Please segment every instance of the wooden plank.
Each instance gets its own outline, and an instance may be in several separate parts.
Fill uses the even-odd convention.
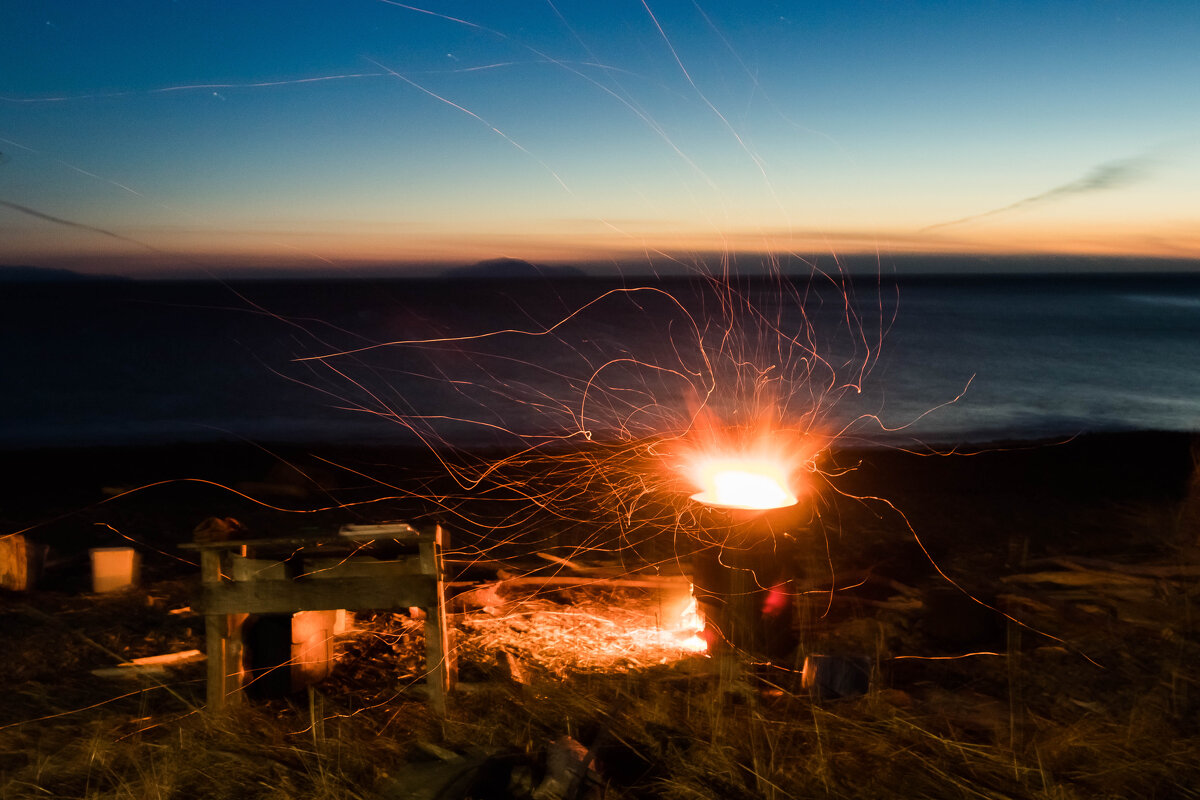
[[[374,579],[393,578],[407,579],[408,576],[434,574],[426,571],[419,557],[380,560],[368,557],[360,557],[349,559],[304,559],[296,578],[327,579],[360,578],[370,578]]]
[[[327,537],[316,538],[311,537],[274,537],[270,538],[245,539],[209,542],[187,542],[177,545],[180,549],[202,551],[200,552],[219,550],[234,550],[246,546],[254,547],[278,545],[291,547],[308,545],[315,546],[330,539]]]
[[[559,576],[551,577],[535,577],[518,577],[503,579],[495,584],[500,587],[542,587],[575,588],[594,586],[653,589],[685,589],[692,583],[685,577],[673,578],[669,577],[638,579],[615,579]]]
[[[336,535],[285,537],[273,537],[231,540],[211,542],[185,542],[178,545],[179,549],[200,551],[215,550],[230,550],[240,547],[265,548],[276,547],[327,547],[358,548],[376,541],[397,541],[403,544],[416,545],[425,540],[431,538],[434,534],[418,532],[414,534],[381,534],[377,535],[357,534],[340,536]]]
[[[229,558],[229,576],[235,581],[284,580],[289,579],[286,562],[266,559],[247,558],[231,554]]]
[[[415,575],[400,580],[381,578],[352,578],[321,580],[258,581],[202,585],[200,609],[203,614],[250,613],[292,613],[305,610],[323,610],[331,608],[397,610],[411,607],[432,608],[437,602],[437,582],[433,576]]]
[[[423,533],[408,523],[389,523],[385,524],[345,524],[340,527],[338,535],[343,537],[359,539],[392,539],[402,541],[417,541],[428,534]]]
[[[1094,558],[1072,556],[1070,557],[1052,557],[1033,560],[1023,565],[1027,568],[1039,568],[1045,566],[1057,566],[1076,571],[1110,572],[1136,576],[1167,579],[1183,579],[1200,578],[1200,564],[1125,564]]]
[[[1154,587],[1155,578],[1124,573],[1104,572],[1087,569],[1075,569],[1060,571],[1045,571],[1004,576],[999,579],[1005,583],[1046,583],[1058,585],[1080,587],[1113,586],[1139,586]]]

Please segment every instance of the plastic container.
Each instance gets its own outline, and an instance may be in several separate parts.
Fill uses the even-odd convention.
[[[136,551],[129,547],[115,547],[113,548],[94,548],[90,550],[92,569],[92,583],[94,593],[104,593],[118,591],[135,586],[138,581],[140,561]]]

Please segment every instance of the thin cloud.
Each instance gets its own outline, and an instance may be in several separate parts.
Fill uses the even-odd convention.
[[[142,242],[105,229],[54,216],[16,203],[0,200],[0,206],[6,207],[16,211],[42,220],[69,227],[99,234],[143,248],[156,252],[162,252],[155,248]]]
[[[1130,158],[1102,163],[1082,177],[1070,182],[1002,207],[925,227],[919,233],[962,224],[1032,206],[1046,204],[1063,198],[1092,192],[1123,188],[1142,181],[1150,175],[1156,159],[1150,156]]]

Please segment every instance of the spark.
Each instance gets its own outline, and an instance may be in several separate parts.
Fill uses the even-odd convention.
[[[518,150],[538,163],[543,169],[547,171],[562,188],[570,194],[575,194],[556,171],[518,142],[476,113],[461,105],[425,87],[395,70],[369,58],[367,60],[384,70],[389,74],[429,96],[477,120]]]
[[[137,91],[108,92],[73,95],[62,95],[28,98],[0,96],[0,102],[7,102],[16,104],[57,103],[96,99],[114,99],[132,96],[196,92],[207,92],[224,100],[218,90],[272,88],[337,81],[385,77],[387,73],[347,73],[340,74],[267,81],[180,84]]]

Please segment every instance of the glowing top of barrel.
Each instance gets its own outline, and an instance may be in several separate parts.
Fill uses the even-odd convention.
[[[798,499],[788,486],[788,470],[785,465],[768,460],[714,459],[702,464],[697,471],[698,482],[703,490],[691,496],[693,500],[710,506],[754,510],[763,510],[786,507],[797,503]]]

